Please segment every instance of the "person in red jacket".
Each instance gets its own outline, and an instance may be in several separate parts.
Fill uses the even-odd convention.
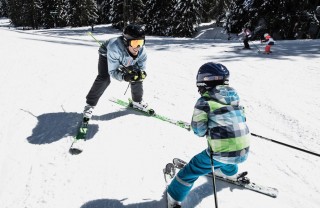
[[[262,42],[266,42],[267,45],[265,47],[265,52],[263,52],[268,54],[272,52],[271,50],[271,46],[274,45],[275,41],[274,40],[270,35],[271,34],[265,33],[264,36],[264,40],[261,40],[261,44]]]

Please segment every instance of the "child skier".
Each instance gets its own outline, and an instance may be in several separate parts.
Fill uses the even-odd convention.
[[[250,32],[249,28],[243,28],[242,32],[238,34],[238,36],[243,35],[243,39],[244,47],[243,49],[251,49],[248,42],[249,42],[250,39],[252,35],[251,30]]]
[[[265,47],[265,51],[264,53],[268,54],[272,52],[271,49],[271,45],[274,45],[274,41],[275,42],[273,38],[267,33],[265,33],[264,36],[264,40],[261,40],[261,44],[262,42],[266,42],[267,45]]]
[[[229,71],[223,64],[209,62],[201,66],[197,75],[197,83],[198,91],[201,96],[196,102],[192,118],[191,126],[195,134],[200,137],[206,136],[208,141],[208,148],[194,156],[188,164],[182,169],[178,173],[172,181],[167,190],[168,208],[181,207],[181,203],[188,194],[197,178],[212,172],[211,159],[212,159],[216,175],[235,180],[238,172],[238,164],[246,160],[249,152],[249,130],[246,124],[246,120],[243,107],[239,105],[239,97],[235,89],[228,86],[229,78]]]

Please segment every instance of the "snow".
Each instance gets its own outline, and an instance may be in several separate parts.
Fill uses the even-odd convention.
[[[82,154],[75,156],[67,152],[85,103],[85,98],[97,74],[98,44],[88,34],[90,27],[23,31],[8,27],[9,20],[0,18],[0,91],[1,117],[0,144],[0,208],[55,208],[59,207],[78,208],[136,207],[143,208],[165,207],[164,191],[165,187],[162,168],[176,156],[187,161],[206,147],[206,140],[174,125],[127,110],[109,101],[110,96],[126,99],[130,96],[130,90],[124,95],[128,83],[114,80],[101,98],[90,126],[89,139]],[[248,124],[252,133],[315,152],[320,153],[319,131],[320,127],[320,40],[277,41],[271,55],[257,54],[258,49],[263,51],[264,46],[257,41],[251,42],[252,51],[241,51],[242,43],[235,38],[229,41],[223,31],[206,27],[196,38],[147,37],[146,46],[148,51],[147,78],[144,84],[145,94],[144,98],[159,114],[190,122],[195,102],[199,96],[195,83],[196,72],[203,63],[211,61],[223,63],[231,72],[230,84],[239,92],[242,104],[246,109]],[[252,181],[278,188],[279,194],[277,198],[273,198],[217,181],[217,194],[219,207],[230,208],[262,208],[279,207],[283,208],[320,207],[320,165],[319,157],[252,136],[249,159],[239,167],[240,171],[247,170]],[[211,180],[201,176],[183,204],[184,207],[215,207]],[[100,42],[122,33],[108,25],[96,26],[93,34]]]

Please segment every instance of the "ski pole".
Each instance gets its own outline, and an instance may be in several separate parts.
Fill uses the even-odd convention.
[[[210,151],[210,158],[211,162],[212,174],[213,188],[215,203],[215,208],[218,208],[217,194],[216,187],[215,175],[214,170],[213,155],[213,149],[212,151],[211,147],[209,143]]]
[[[125,73],[127,74],[130,73],[128,68],[121,63],[122,67],[121,70]],[[128,89],[130,85],[130,82],[129,82],[127,87],[124,93],[124,96],[126,94]]]
[[[124,94],[125,95],[126,94],[128,89],[130,85],[130,82],[129,82]]]
[[[285,146],[307,153],[320,157],[320,154],[306,150],[298,147],[287,144],[279,141],[275,140],[259,135],[255,134],[256,133],[251,133],[251,135],[265,140],[269,141]]]
[[[101,47],[102,45],[102,43],[94,37],[92,33],[90,32],[86,33],[93,38]]]
[[[254,44],[250,39],[250,41],[252,44],[253,45],[257,48],[259,52],[261,52],[260,49],[255,45],[257,44]]]

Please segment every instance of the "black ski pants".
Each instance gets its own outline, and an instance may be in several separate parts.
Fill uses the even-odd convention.
[[[86,97],[86,103],[92,106],[96,106],[100,98],[111,82],[110,76],[108,72],[108,65],[107,58],[101,55],[99,55],[98,68],[98,74],[89,92]],[[143,95],[143,84],[142,80],[137,82],[132,82],[130,83],[132,99],[133,101],[138,102],[142,101]]]
[[[244,45],[244,48],[249,49],[250,48],[249,43],[248,43],[250,39],[247,37],[245,37],[243,41]]]

